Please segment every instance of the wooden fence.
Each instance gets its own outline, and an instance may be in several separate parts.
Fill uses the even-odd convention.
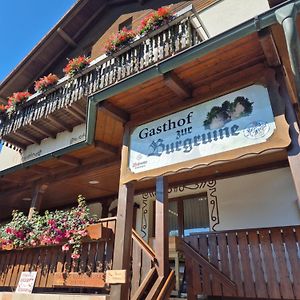
[[[292,227],[243,230],[199,234],[184,238],[181,249],[184,253],[187,264],[187,287],[189,295],[189,299],[196,299],[196,294],[202,294],[216,296],[224,296],[252,298],[287,299],[300,299],[300,226]]]

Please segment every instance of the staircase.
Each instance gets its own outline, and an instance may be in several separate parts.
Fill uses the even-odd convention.
[[[175,286],[175,274],[174,270],[170,270],[169,274],[166,277],[158,275],[157,266],[157,260],[154,252],[150,246],[139,236],[135,230],[132,230],[132,268],[131,291],[131,300],[165,300],[169,299],[172,292]]]

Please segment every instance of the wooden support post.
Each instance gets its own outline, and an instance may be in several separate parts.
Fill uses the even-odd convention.
[[[127,282],[124,284],[116,284],[111,286],[110,298],[116,300],[125,300],[129,299],[130,273],[130,266],[131,246],[132,240],[131,236],[132,232],[133,212],[134,185],[132,181],[128,183],[120,186],[119,191],[116,229],[114,251],[113,266],[113,270],[126,270]]]
[[[289,96],[283,79],[281,79],[280,86],[281,96],[284,98],[286,106],[286,118],[290,126],[289,131],[291,140],[291,144],[288,149],[288,160],[293,179],[296,191],[298,198],[298,206],[300,210],[300,136],[299,123],[294,109]]]
[[[37,184],[34,190],[32,199],[31,206],[29,210],[28,219],[31,219],[33,215],[34,211],[38,211],[40,208],[43,195],[48,187],[48,184]]]
[[[168,220],[168,187],[167,180],[164,176],[159,176],[156,181],[156,197],[155,220],[155,251],[157,259],[158,265],[158,275],[167,278],[169,271],[169,243]]]

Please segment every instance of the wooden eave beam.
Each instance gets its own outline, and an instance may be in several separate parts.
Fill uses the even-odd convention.
[[[30,134],[28,133],[18,131],[16,132],[12,133],[22,139],[34,144],[40,144],[41,140],[40,140],[36,138]]]
[[[60,26],[57,30],[57,32],[63,39],[65,41],[71,46],[74,48],[78,47],[77,46],[77,43],[64,31]]]
[[[0,179],[2,181],[10,183],[19,184],[20,184],[20,181],[12,178],[9,178],[5,176],[1,176]]]
[[[23,150],[27,149],[26,148],[26,145],[22,144],[23,143],[18,142],[14,139],[10,137],[6,137],[6,136],[3,138],[1,139],[8,143],[15,146],[20,149]]]
[[[276,67],[281,65],[281,60],[272,34],[270,30],[268,29],[263,29],[258,33],[261,46],[265,55],[267,62],[270,67]]]
[[[69,155],[63,155],[59,157],[57,157],[57,160],[67,165],[74,167],[78,167],[82,164],[81,163],[80,159],[73,157]]]
[[[101,141],[95,141],[94,145],[95,149],[100,151],[101,152],[112,155],[114,155],[118,153],[118,148],[111,145],[103,142]]]
[[[85,119],[86,115],[85,111],[84,111],[79,107],[75,105],[73,105],[71,106],[72,110],[74,110],[75,111],[83,117],[84,117]]]
[[[48,168],[37,165],[33,165],[27,168],[28,170],[38,174],[44,175],[48,175],[50,174],[50,170]]]
[[[164,82],[166,86],[172,90],[175,94],[184,99],[192,96],[192,90],[188,87],[186,85],[174,72],[169,72],[165,74],[164,75]]]
[[[71,126],[67,124],[63,121],[56,118],[52,116],[49,116],[47,117],[49,121],[53,123],[56,127],[65,129],[67,131],[72,132],[73,130],[72,126]]]
[[[71,108],[73,107],[69,107],[65,109],[68,113],[72,115],[74,118],[83,123],[84,121],[85,123],[85,118],[79,113],[73,109]]]
[[[56,133],[54,133],[49,130],[43,126],[39,125],[39,126],[32,124],[30,124],[31,127],[38,132],[42,134],[48,136],[46,137],[56,138]]]
[[[102,111],[103,111],[111,116],[115,119],[122,122],[123,123],[125,123],[129,121],[130,117],[129,113],[117,107],[111,103],[107,102],[104,102],[99,105],[99,110]]]
[[[43,177],[37,180],[33,180],[26,182],[22,182],[22,186],[17,188],[13,188],[6,189],[0,193],[0,198],[9,196],[12,193],[16,194],[27,190],[32,189],[33,184],[37,182],[42,182],[53,183],[64,180],[77,177],[83,174],[97,170],[100,168],[106,168],[120,165],[120,160],[114,158],[108,160],[96,163],[95,162],[84,165],[77,166],[68,172],[62,171],[58,173],[54,173],[54,171],[51,175]]]

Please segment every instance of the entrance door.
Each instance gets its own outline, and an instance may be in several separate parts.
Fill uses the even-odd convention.
[[[208,200],[206,192],[201,194],[186,196],[178,198],[169,199],[169,232],[170,236],[187,236],[202,232],[206,232],[210,230],[209,217]]]

